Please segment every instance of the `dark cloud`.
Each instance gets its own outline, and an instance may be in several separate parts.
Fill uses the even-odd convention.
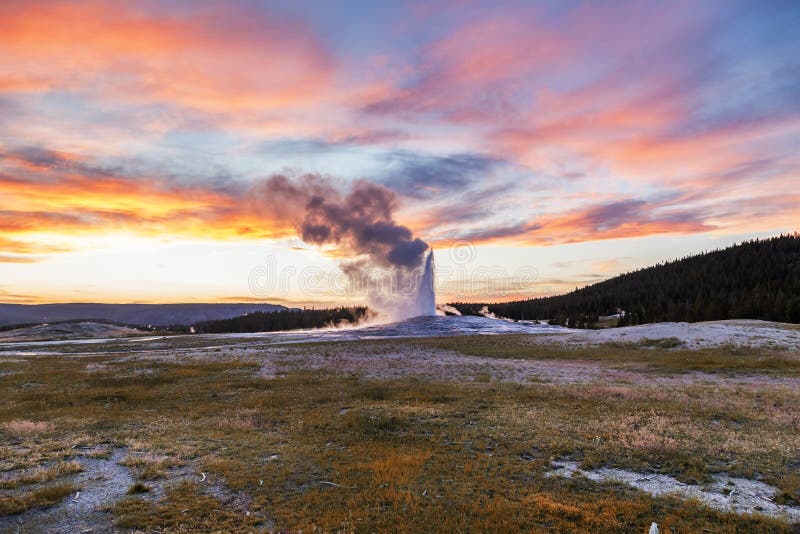
[[[6,150],[0,150],[0,161],[7,161],[13,164],[21,165],[29,170],[35,170],[38,178],[42,177],[41,173],[61,173],[66,172],[78,174],[86,178],[107,177],[123,174],[122,168],[118,166],[105,167],[87,163],[85,159],[77,155],[61,152],[38,146],[28,146],[16,147]]]
[[[519,236],[523,236],[541,229],[543,226],[533,223],[521,222],[516,224],[499,226],[476,230],[459,235],[458,239],[466,241],[475,241],[480,242],[514,237]]]
[[[391,151],[386,157],[386,167],[380,181],[404,196],[422,199],[444,194],[454,194],[489,178],[500,168],[509,165],[503,160],[478,154],[466,153],[441,156],[404,151]]]
[[[631,221],[641,220],[646,215],[642,213],[643,208],[648,204],[645,200],[630,199],[611,203],[596,205],[588,208],[581,215],[580,219],[589,227],[599,231],[609,230]]]
[[[478,153],[460,153],[441,155],[403,149],[391,149],[366,156],[374,161],[377,171],[373,179],[403,196],[419,199],[427,199],[443,194],[453,195],[491,178],[500,171],[515,168],[515,164],[503,159]],[[345,153],[359,150],[359,145],[377,142],[385,136],[391,138],[402,134],[394,131],[370,131],[339,138],[332,141],[316,138],[286,139],[267,143],[261,146],[261,153],[269,156],[282,157],[313,157],[336,153]]]
[[[272,217],[293,220],[300,238],[309,243],[318,245],[335,244],[354,256],[368,256],[370,266],[388,267],[415,268],[421,265],[424,252],[428,249],[428,245],[420,239],[414,237],[410,229],[394,222],[393,213],[397,207],[396,194],[387,188],[364,180],[352,182],[344,192],[329,180],[317,175],[309,175],[293,178],[282,175],[276,175],[256,186],[253,192],[253,200],[257,210]]]
[[[648,199],[627,199],[606,203],[594,204],[555,214],[545,215],[529,221],[521,221],[511,224],[486,224],[479,228],[447,237],[467,241],[483,242],[501,239],[518,238],[522,241],[538,244],[566,243],[637,236],[664,233],[687,233],[710,230],[715,227],[704,222],[714,214],[707,209],[680,207],[673,207],[674,195]]]
[[[33,166],[43,168],[71,168],[75,166],[75,162],[67,157],[66,155],[52,150],[36,146],[28,146],[14,149],[9,152],[9,156],[17,158]]]
[[[216,164],[212,158],[198,158],[196,153],[174,153],[170,158],[158,157],[145,158],[131,157],[98,158],[72,153],[62,152],[39,146],[31,145],[4,149],[0,147],[0,165],[7,163],[8,172],[0,172],[0,182],[54,183],[77,179],[96,180],[118,180],[132,183],[146,181],[156,182],[162,190],[199,188],[225,195],[240,195],[246,193],[247,187],[242,179],[223,164]]]

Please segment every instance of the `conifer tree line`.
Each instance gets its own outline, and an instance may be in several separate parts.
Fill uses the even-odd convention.
[[[578,328],[596,327],[601,319],[625,311],[616,323],[621,326],[667,321],[688,322],[729,319],[758,319],[783,322],[800,323],[800,234],[795,233],[767,239],[747,241],[731,247],[667,262],[632,272],[576,290],[565,295],[512,302],[489,304],[460,303],[452,304],[463,314],[478,314],[483,305],[498,316],[520,320],[547,320],[551,323]]]
[[[317,328],[347,324],[355,324],[366,317],[368,311],[366,307],[339,307],[327,309],[290,309],[271,312],[255,312],[233,318],[200,322],[192,325],[196,333],[248,333]]]

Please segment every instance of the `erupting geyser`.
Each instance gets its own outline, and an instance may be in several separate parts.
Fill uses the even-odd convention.
[[[340,267],[359,291],[366,293],[370,307],[380,315],[395,321],[417,316],[436,316],[434,288],[434,260],[429,245],[414,235],[410,229],[396,222],[393,215],[399,203],[395,193],[382,185],[360,180],[348,183],[339,183],[319,175],[307,174],[299,176],[275,175],[260,183],[251,191],[250,200],[269,219],[283,224],[290,223],[295,227],[300,238],[310,244],[336,246],[344,259],[340,260]],[[418,286],[414,285],[423,264],[422,277]],[[390,279],[388,285],[384,274],[388,271]]]
[[[434,286],[434,260],[433,249],[428,254],[426,260],[423,274],[415,298],[415,311],[417,316],[437,316],[436,310]]]

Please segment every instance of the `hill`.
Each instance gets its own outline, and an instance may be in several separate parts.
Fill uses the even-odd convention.
[[[453,304],[462,314],[478,314],[483,306],[499,316],[515,319],[545,319],[554,324],[575,327],[595,327],[602,324],[602,318],[621,315],[605,322],[613,327],[658,322],[692,322],[731,319],[758,319],[782,322],[800,323],[800,233],[761,240],[752,240],[731,247],[660,264],[625,274],[558,296],[494,304]]]
[[[44,341],[80,339],[98,339],[128,337],[145,334],[145,332],[137,329],[105,323],[85,322],[66,322],[68,323],[43,324],[27,327],[17,328],[9,330],[0,330],[0,342],[10,342],[14,343]]]
[[[17,304],[0,304],[0,325],[35,324],[81,320],[97,320],[103,322],[112,322],[126,325],[155,326],[189,325],[200,322],[226,319],[256,312],[269,312],[287,310],[284,306],[269,304],[137,304],[67,303],[63,304],[23,305]]]

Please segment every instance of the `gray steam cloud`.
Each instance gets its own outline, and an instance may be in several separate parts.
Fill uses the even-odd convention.
[[[394,222],[393,213],[397,207],[397,199],[395,193],[383,186],[363,180],[355,181],[344,191],[334,186],[329,180],[315,174],[308,174],[292,179],[283,175],[275,175],[259,185],[255,190],[253,200],[259,205],[259,209],[268,211],[270,215],[285,220],[291,220],[295,225],[299,235],[305,242],[318,245],[335,244],[354,256],[362,256],[364,261],[344,262],[347,269],[372,267],[392,267],[404,270],[414,269],[422,265],[425,251],[430,247],[423,240],[414,237],[410,229]]]

